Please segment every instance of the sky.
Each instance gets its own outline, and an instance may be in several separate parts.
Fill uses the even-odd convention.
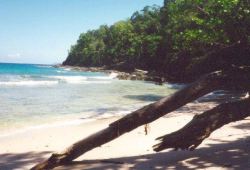
[[[63,62],[66,58],[71,45],[73,45],[77,40],[80,34],[88,30],[98,28],[100,25],[105,24],[110,25],[120,20],[129,18],[134,12],[142,9],[148,5],[157,5],[162,6],[164,0],[0,0],[0,62],[15,63],[27,63],[50,64],[57,64]]]

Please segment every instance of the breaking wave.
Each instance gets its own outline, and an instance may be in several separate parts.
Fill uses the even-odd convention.
[[[0,82],[0,85],[3,86],[43,86],[43,85],[47,86],[54,85],[58,84],[58,81],[36,81],[28,80],[26,81],[14,81],[4,82]]]

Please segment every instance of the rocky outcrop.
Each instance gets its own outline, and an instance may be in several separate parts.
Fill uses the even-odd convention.
[[[157,84],[161,84],[167,81],[167,79],[161,76],[157,75],[155,75],[147,71],[138,69],[134,69],[134,71],[130,72],[124,72],[111,69],[107,69],[104,67],[85,67],[75,66],[71,66],[55,65],[54,67],[60,68],[64,68],[78,71],[91,72],[103,72],[108,74],[113,73],[117,73],[117,77],[116,78],[123,80],[133,80],[150,81],[154,82]]]

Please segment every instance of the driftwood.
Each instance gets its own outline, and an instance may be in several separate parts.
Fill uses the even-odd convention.
[[[158,145],[153,146],[155,151],[160,151],[169,148],[173,148],[176,150],[180,149],[185,150],[192,150],[199,146],[203,140],[210,136],[212,132],[226,124],[236,121],[241,120],[249,116],[250,116],[250,98],[248,97],[238,101],[225,103],[218,106],[210,110],[203,113],[204,114],[194,116],[193,120],[189,122],[186,126],[179,130],[170,134],[158,138],[156,139],[161,141]]]
[[[133,112],[118,120],[112,123],[106,128],[72,145],[63,152],[58,154],[54,154],[47,160],[33,167],[32,170],[36,170],[51,169],[57,166],[69,163],[70,162],[83,154],[116,138],[138,127],[149,123],[155,120],[204,95],[216,90],[248,90],[250,86],[250,67],[245,67],[237,68],[233,67],[230,69],[222,71],[218,71],[205,75],[195,82],[187,86],[173,94],[158,101]],[[236,115],[233,120],[229,115],[228,121],[224,121],[224,118],[222,114],[228,112],[232,115],[237,114],[237,108],[243,106],[242,114],[244,111],[250,112],[245,107],[249,102],[244,100],[239,103],[232,103],[230,108],[233,110],[229,112],[228,104],[220,106],[203,114],[205,115],[196,116],[192,122],[179,131],[166,136],[161,137],[162,143],[155,146],[155,150],[159,151],[166,148],[171,148],[192,149],[197,146],[214,130],[231,121],[238,120]],[[191,139],[189,143],[185,144],[181,144],[183,138]],[[197,130],[197,133],[189,133],[191,129]],[[204,119],[210,120],[210,123],[204,124]],[[221,122],[214,124],[216,119],[222,120]],[[203,133],[209,128],[209,133]],[[217,116],[210,117],[210,113]],[[172,141],[165,140],[169,137]],[[193,140],[191,135],[194,135]],[[200,125],[202,128],[198,129]],[[239,118],[245,118],[243,116]]]

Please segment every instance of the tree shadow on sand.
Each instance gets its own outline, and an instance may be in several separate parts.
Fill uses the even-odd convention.
[[[151,154],[142,155],[138,156],[124,157],[108,159],[87,160],[81,161],[75,161],[68,165],[60,167],[55,168],[55,170],[79,170],[83,169],[88,170],[118,170],[122,169],[129,170],[137,170],[160,169],[164,170],[167,169],[182,169],[186,170],[201,169],[206,169],[214,166],[222,169],[245,170],[250,169],[250,134],[246,132],[246,136],[243,138],[239,138],[232,142],[221,139],[210,139],[210,141],[220,142],[219,143],[213,144],[207,144],[206,147],[199,148],[194,151],[169,151]],[[47,151],[45,152],[41,152],[13,153],[0,154],[0,170],[4,170],[25,169],[24,167],[30,166],[42,161],[49,156],[52,152]],[[233,127],[245,131],[250,129],[250,122],[244,122],[241,124],[236,125]],[[250,118],[245,119],[250,121]]]
[[[23,168],[30,165],[34,165],[33,164],[44,160],[44,157],[48,157],[47,156],[52,153],[48,151],[44,152],[36,152],[18,153],[11,153],[1,154],[0,157],[0,170],[9,170],[20,169],[18,170],[25,169]]]
[[[206,147],[199,148],[194,151],[169,151],[151,154],[137,156],[127,157],[123,157],[111,159],[97,160],[93,160],[75,161],[69,165],[61,167],[56,168],[56,170],[64,170],[68,169],[75,170],[81,169],[94,170],[112,170],[127,169],[131,170],[152,169],[185,169],[189,170],[194,169],[205,169],[213,167],[220,167],[220,169],[224,169],[245,170],[250,169],[250,134],[246,134],[249,135],[231,142],[229,141],[219,140],[219,143],[213,144],[207,144]],[[235,128],[250,128],[250,123],[246,123],[241,125],[236,126]]]

